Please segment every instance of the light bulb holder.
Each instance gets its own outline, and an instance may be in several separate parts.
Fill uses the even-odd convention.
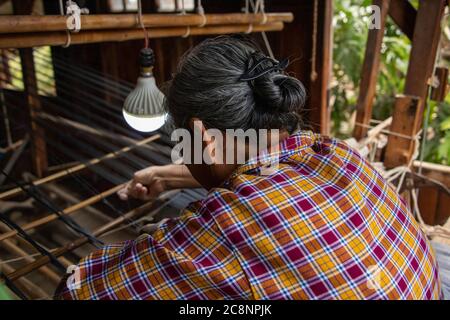
[[[141,76],[145,77],[149,77],[152,76],[152,71],[154,66],[155,60],[155,56],[153,50],[150,48],[143,48],[142,50],[141,48],[139,59]]]
[[[140,66],[143,67],[153,67],[155,62],[155,56],[153,50],[150,48],[145,48],[141,49],[139,58]]]

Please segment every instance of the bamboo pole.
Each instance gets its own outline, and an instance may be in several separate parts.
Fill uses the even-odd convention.
[[[270,23],[255,25],[248,24],[230,25],[224,25],[201,27],[149,28],[148,33],[150,38],[161,38],[206,35],[214,35],[252,32],[275,31],[281,31],[284,26],[283,22]],[[59,46],[68,44],[68,37],[66,32],[37,32],[33,33],[4,34],[0,36],[0,48],[22,48],[44,46]],[[144,38],[144,33],[139,29],[124,29],[119,31],[103,30],[96,30],[77,33],[72,33],[70,37],[70,44],[81,44],[116,41],[126,41],[140,39]]]
[[[205,24],[205,26],[218,25],[249,24],[262,24],[266,18],[266,23],[282,22],[289,23],[293,21],[293,13],[267,13],[265,18],[263,14],[228,13],[230,14],[207,14],[204,16],[196,14],[188,14],[184,15],[176,14],[144,14],[141,19],[146,27],[195,27]],[[57,15],[44,15],[40,16],[24,15],[4,15],[0,20],[0,33],[28,33],[58,31],[65,31],[67,28],[66,22],[68,17]],[[81,15],[81,30],[128,29],[139,29],[140,27],[136,14],[106,14],[102,15]]]
[[[146,213],[152,206],[155,202],[148,202],[142,206],[134,209],[121,216],[99,228],[93,231],[92,234],[96,237],[98,237],[112,229],[127,220],[136,218]],[[20,278],[42,266],[46,264],[50,261],[48,256],[42,256],[33,262],[13,272],[7,274],[6,277],[12,281],[16,280]],[[69,252],[87,243],[88,239],[86,237],[82,237],[70,243],[69,243],[64,246],[50,252],[56,257],[59,257],[64,254]],[[168,199],[179,191],[174,190],[165,194],[164,198]]]
[[[115,193],[121,189],[126,184],[121,184],[99,194],[89,198],[75,205],[71,206],[67,208],[62,211],[62,215],[69,215],[85,207],[93,204]],[[43,225],[58,219],[58,215],[54,213],[28,223],[21,227],[25,231],[29,230]],[[19,233],[15,230],[11,230],[11,231],[4,233],[0,235],[0,241],[11,238]]]
[[[31,182],[34,186],[38,186],[48,182],[56,180],[66,176],[77,172],[89,167],[100,163],[106,160],[115,158],[120,155],[130,151],[136,147],[147,144],[160,138],[160,135],[157,134],[152,136],[125,147],[117,151],[109,153],[97,158],[94,158],[88,161],[75,166],[69,169],[58,172],[38,180]],[[18,187],[5,192],[0,194],[0,200],[6,199],[19,194],[24,190]]]

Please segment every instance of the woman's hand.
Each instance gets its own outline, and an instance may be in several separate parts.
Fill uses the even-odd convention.
[[[125,187],[118,191],[118,195],[121,200],[128,200],[130,197],[146,201],[154,200],[162,193],[169,190],[183,188],[191,188],[200,187],[200,184],[194,179],[185,165],[168,165],[164,166],[153,166],[139,171],[135,173],[133,179],[126,184]]]
[[[166,187],[163,180],[160,176],[161,166],[154,166],[152,167],[146,168],[135,173],[133,179],[126,184],[125,187],[118,191],[118,195],[121,200],[128,200],[130,197],[146,201],[152,200],[158,197],[162,192],[166,191]]]

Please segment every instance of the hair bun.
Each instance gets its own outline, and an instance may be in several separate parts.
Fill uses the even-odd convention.
[[[297,79],[278,72],[276,73],[270,73],[254,80],[252,85],[255,97],[256,106],[262,108],[267,112],[280,113],[285,113],[300,112],[306,101],[306,92],[302,83]]]

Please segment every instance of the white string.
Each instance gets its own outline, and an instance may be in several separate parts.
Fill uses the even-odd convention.
[[[187,26],[186,32],[183,36],[182,34],[182,38],[186,38],[190,36],[191,32],[191,30],[190,26]]]
[[[254,14],[261,12],[263,15],[263,20],[260,24],[266,24],[268,19],[265,10],[265,5],[264,0],[256,0],[256,4],[251,0],[247,0],[246,3],[246,10],[250,10],[247,7],[248,3],[251,4]],[[262,37],[268,53],[271,58],[275,59],[271,45],[265,32],[263,31],[262,30],[261,35]],[[253,32],[253,25],[251,25],[251,30],[249,26],[249,30],[245,33],[251,33],[252,30]]]
[[[197,13],[201,15],[203,19],[203,22],[197,27],[204,27],[207,23],[207,17],[206,17],[204,8],[202,4],[202,0],[198,0],[197,5]]]
[[[191,30],[190,26],[187,26],[186,29],[186,33],[180,37],[185,38],[186,38],[190,36],[191,32]],[[185,0],[182,0],[182,9],[180,14],[182,15],[186,15],[185,2]]]
[[[67,37],[66,43],[63,45],[61,46],[64,48],[68,48],[70,46],[71,42],[71,35],[70,31],[66,29],[66,33]],[[65,16],[64,6],[63,4],[63,0],[59,0],[60,14],[63,16]]]

